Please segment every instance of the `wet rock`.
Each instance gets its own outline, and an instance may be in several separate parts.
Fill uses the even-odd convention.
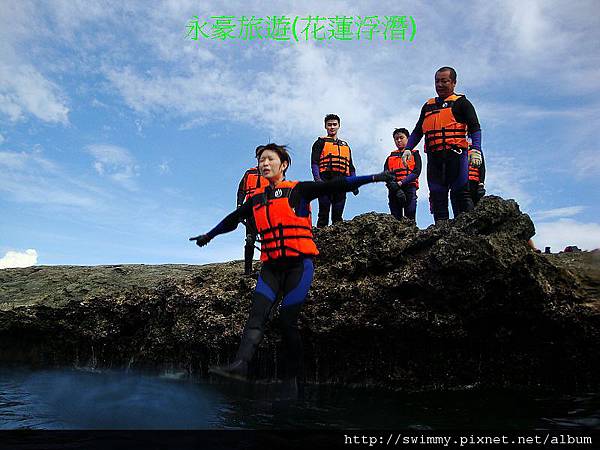
[[[320,254],[316,261],[315,279],[299,322],[305,348],[305,374],[308,381],[383,386],[402,389],[443,389],[474,385],[501,386],[557,387],[571,390],[597,388],[600,353],[599,257],[589,252],[548,255],[536,254],[526,242],[534,235],[534,225],[514,201],[486,196],[472,213],[423,230],[385,214],[369,213],[315,232]],[[234,355],[250,307],[256,279],[243,276],[242,261],[201,266],[168,265],[158,266],[131,265],[86,267],[62,266],[0,270],[0,360],[49,366],[65,364],[90,367],[130,367],[174,372],[184,370],[192,376],[205,377],[209,365],[225,363]],[[251,370],[257,378],[273,378],[280,370],[281,342],[275,310],[264,339]]]

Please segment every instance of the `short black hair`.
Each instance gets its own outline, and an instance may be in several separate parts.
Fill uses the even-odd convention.
[[[327,114],[324,119],[324,121],[325,125],[328,121],[333,120],[337,120],[339,125],[340,123],[341,125],[341,121],[338,115],[334,114]]]
[[[410,134],[406,128],[396,128],[393,132],[392,136],[395,138],[396,134],[401,133],[402,133],[408,138]]]
[[[439,72],[449,71],[450,73],[450,79],[454,82],[456,82],[457,78],[457,76],[456,72],[454,68],[448,66],[444,66],[437,70],[436,73]]]
[[[256,156],[257,160],[260,159],[261,154],[266,150],[270,150],[275,152],[279,157],[281,162],[288,162],[288,167],[284,171],[284,175],[287,170],[291,166],[292,160],[287,148],[285,145],[280,145],[273,143],[268,143],[268,144],[257,147],[257,151]]]

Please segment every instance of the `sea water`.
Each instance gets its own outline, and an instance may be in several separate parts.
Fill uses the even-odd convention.
[[[280,385],[275,383],[197,382],[174,377],[112,371],[52,370],[35,371],[11,368],[0,370],[0,429],[40,429],[59,430],[82,429],[243,429],[402,429],[425,430],[454,429],[507,430],[540,429],[553,430],[562,429],[587,430],[600,428],[600,393],[590,393],[574,395],[509,391],[488,391],[472,388],[442,392],[401,393],[378,389],[307,385],[302,399],[296,400],[282,398]]]

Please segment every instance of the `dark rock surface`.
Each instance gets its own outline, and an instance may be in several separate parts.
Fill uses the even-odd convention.
[[[514,202],[486,196],[475,211],[442,225],[420,230],[387,214],[369,213],[316,232],[316,241],[321,253],[316,262],[315,280],[299,322],[305,348],[305,373],[308,381],[383,386],[404,389],[446,389],[475,385],[488,387],[517,386],[581,390],[598,388],[600,363],[600,257],[597,252],[550,255],[536,254],[526,242],[535,233],[533,224]],[[0,361],[41,365],[73,365],[83,367],[126,367],[185,372],[192,376],[206,377],[208,365],[226,362],[234,355],[250,305],[256,278],[242,277],[242,262],[198,266],[171,265],[155,266],[133,265],[85,267],[61,266],[0,270]],[[252,367],[257,378],[274,378],[279,367],[280,339],[276,311]]]

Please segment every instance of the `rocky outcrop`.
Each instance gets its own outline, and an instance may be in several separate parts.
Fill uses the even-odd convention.
[[[533,224],[514,202],[486,196],[474,211],[440,225],[421,230],[386,214],[369,213],[316,232],[316,238],[321,254],[316,261],[315,279],[299,322],[305,348],[305,373],[308,381],[382,386],[405,389],[453,388],[473,385],[557,387],[573,390],[597,387],[600,352],[600,301],[598,277],[600,258],[597,254],[539,255],[526,242],[535,233]],[[256,278],[242,276],[242,262],[196,266],[171,265],[157,266],[132,265],[85,267],[63,266],[0,270],[0,360],[32,364],[182,370],[192,376],[205,377],[209,365],[227,361],[234,355],[250,305]],[[280,338],[276,310],[252,368],[257,378],[273,378],[279,369]]]

